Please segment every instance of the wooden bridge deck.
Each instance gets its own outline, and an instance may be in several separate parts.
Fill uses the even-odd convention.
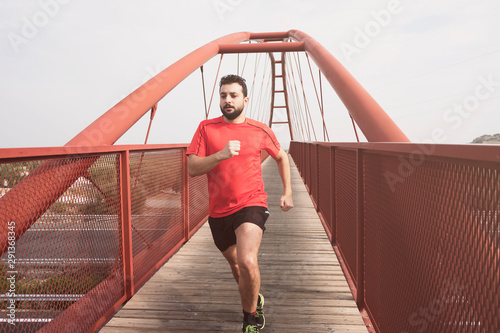
[[[279,199],[282,192],[281,181],[275,164],[270,157],[263,165],[264,178],[271,215],[266,225],[266,231],[261,245],[259,261],[262,279],[261,291],[265,297],[266,326],[262,332],[368,332],[357,308],[339,264],[296,168],[292,163],[292,178],[295,208],[287,213],[280,212]],[[242,316],[238,290],[227,263],[213,244],[208,224],[205,224],[181,250],[171,258],[100,331],[104,333],[117,332],[241,332],[240,328]]]

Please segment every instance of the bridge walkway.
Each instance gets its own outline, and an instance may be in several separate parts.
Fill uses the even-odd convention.
[[[338,261],[299,174],[292,160],[292,180],[295,208],[286,214],[279,209],[279,201],[282,191],[281,181],[274,161],[270,157],[263,165],[263,173],[271,215],[266,225],[266,230],[261,247],[259,261],[262,279],[261,291],[265,297],[266,328],[262,332],[364,332],[368,331],[357,308]],[[127,332],[239,332],[242,316],[238,290],[227,263],[213,244],[208,224],[205,224],[179,252],[172,257],[100,331],[104,333]]]

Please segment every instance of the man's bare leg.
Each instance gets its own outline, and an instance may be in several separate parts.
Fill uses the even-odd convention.
[[[257,307],[258,295],[260,288],[260,272],[258,264],[258,253],[262,238],[263,232],[260,227],[253,223],[244,223],[235,230],[237,239],[236,250],[237,263],[239,270],[239,278],[238,285],[242,303],[243,311],[250,313],[254,313]]]
[[[231,268],[232,272],[237,284],[239,284],[239,278],[240,274],[239,269],[237,258],[237,252],[236,245],[233,245],[223,252],[222,253],[228,262]]]

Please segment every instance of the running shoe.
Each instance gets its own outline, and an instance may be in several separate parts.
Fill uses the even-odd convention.
[[[256,324],[247,324],[245,327],[245,324],[242,324],[242,332],[245,333],[259,333],[260,331],[260,330]]]
[[[263,329],[265,325],[265,318],[263,310],[264,304],[264,296],[260,293],[259,292],[258,299],[256,313],[255,318],[257,325],[257,326],[259,329]]]

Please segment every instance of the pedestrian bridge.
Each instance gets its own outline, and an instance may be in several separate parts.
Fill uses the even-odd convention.
[[[322,46],[302,32],[232,34],[210,43],[181,59],[124,99],[62,147],[0,149],[0,246],[3,254],[0,268],[1,332],[106,332],[157,331],[168,332],[237,331],[241,317],[238,293],[228,266],[213,244],[205,223],[208,214],[207,177],[187,177],[186,144],[166,145],[112,145],[141,117],[151,110],[151,121],[162,97],[198,67],[204,80],[203,64],[214,55],[232,53],[260,53],[269,59],[269,93],[258,106],[268,105],[266,114],[257,113],[253,118],[263,117],[273,129],[283,125],[290,139],[289,154],[292,160],[295,209],[283,214],[276,205],[282,188],[271,158],[262,165],[272,213],[259,255],[269,332],[366,332],[498,332],[500,328],[499,264],[500,156],[497,146],[420,144],[411,143],[380,106]],[[368,142],[331,143],[323,112],[321,77],[325,77],[346,107],[358,139],[358,127]],[[321,71],[315,85],[319,111],[315,119],[300,87],[304,77],[295,70],[309,64],[309,55]],[[207,102],[205,117],[209,116],[210,106]],[[307,55],[299,61],[296,54]]]

